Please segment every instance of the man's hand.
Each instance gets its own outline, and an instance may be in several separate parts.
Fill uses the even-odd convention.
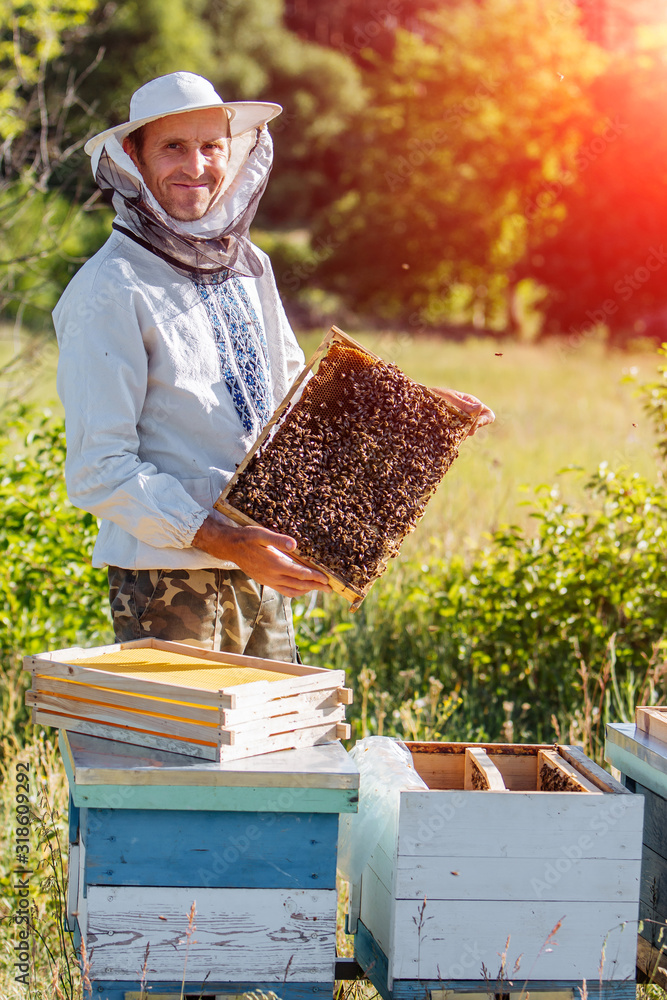
[[[227,524],[214,509],[202,524],[193,540],[192,545],[217,558],[233,562],[244,572],[258,583],[269,587],[288,597],[297,597],[312,590],[331,591],[325,575],[293,559],[289,555],[296,547],[296,542],[290,537],[264,528],[252,526],[239,527]]]
[[[461,409],[472,416],[477,416],[477,419],[471,431],[469,436],[472,436],[480,427],[492,423],[495,419],[495,414],[491,409],[474,396],[449,389],[431,387],[431,391],[440,396],[452,405]]]

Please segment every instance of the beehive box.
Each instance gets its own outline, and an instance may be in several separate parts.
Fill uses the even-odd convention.
[[[151,638],[91,649],[72,648],[24,658],[24,667],[32,673],[32,689],[26,693],[26,703],[32,707],[33,722],[208,759],[223,761],[290,748],[312,745],[350,736],[345,721],[345,705],[351,701],[351,692],[344,687],[344,672],[200,649],[189,645]]]
[[[355,933],[355,955],[383,997],[393,999],[430,997],[439,1000],[454,993],[507,994],[529,989],[531,995],[553,993],[577,997],[583,980],[594,981],[596,996],[634,998],[636,942],[643,803],[574,747],[409,743],[412,761],[425,786],[397,788],[395,796],[380,797],[373,807],[380,833],[363,868],[359,884],[352,887],[349,926]],[[368,832],[361,829],[365,798],[374,794],[364,775],[365,762],[355,757],[361,771],[359,826],[351,823],[369,842]]]
[[[662,743],[667,743],[667,706],[657,706],[653,707],[636,707],[636,726],[637,730],[644,733]]]
[[[334,326],[296,382],[214,506],[239,524],[255,524],[292,536],[297,542],[296,557],[326,573],[330,586],[357,607],[421,517],[429,499],[457,455],[459,445],[474,427],[482,405],[472,416],[406,376],[396,366],[383,361]]]
[[[98,1000],[143,1000],[157,998],[239,997],[248,990],[272,991],[284,1000],[318,1000],[333,993],[336,952],[336,856],[339,815],[356,810],[359,774],[339,742],[225,762],[208,761],[61,730],[60,748],[70,788],[68,894],[67,918],[78,948],[84,942],[92,995]],[[194,906],[194,920],[188,936],[189,916]]]
[[[638,708],[636,714],[637,724],[611,724],[606,727],[606,759],[621,771],[624,785],[644,801],[643,843],[639,915],[640,919],[637,964],[643,978],[667,989],[667,726],[667,708]]]

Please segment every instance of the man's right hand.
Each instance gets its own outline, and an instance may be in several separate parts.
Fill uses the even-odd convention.
[[[330,587],[324,574],[297,561],[288,555],[297,547],[294,538],[261,527],[229,525],[214,509],[208,516],[195,535],[191,545],[219,559],[230,561],[258,583],[269,587],[288,597],[297,597],[312,590],[331,591]]]

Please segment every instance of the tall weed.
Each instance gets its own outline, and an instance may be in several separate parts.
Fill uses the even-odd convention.
[[[56,747],[39,731],[20,749],[15,740],[6,740],[0,760],[2,828],[5,834],[1,849],[3,897],[0,925],[0,949],[3,959],[0,975],[0,995],[5,1000],[30,998],[37,1000],[80,1000],[91,995],[84,988],[71,936],[65,926],[65,891],[68,841],[67,820],[67,785]],[[16,779],[18,762],[28,776],[29,820],[29,846],[25,853],[24,842],[17,839]],[[30,958],[27,971],[14,965],[18,959],[16,948],[26,912],[28,916]],[[29,910],[22,909],[20,893],[27,890],[29,894]],[[25,820],[22,813],[20,831],[25,837]]]

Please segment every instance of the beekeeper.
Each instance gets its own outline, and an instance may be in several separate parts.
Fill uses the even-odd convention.
[[[98,186],[111,194],[116,214],[111,237],[72,279],[53,313],[60,351],[57,387],[65,408],[68,450],[65,476],[71,501],[101,520],[93,557],[94,566],[108,567],[112,616],[118,641],[152,637],[193,642],[204,647],[276,659],[296,659],[289,598],[309,591],[330,589],[324,575],[290,558],[296,544],[290,537],[257,527],[237,527],[217,512],[213,504],[291,384],[304,360],[281,304],[268,258],[248,240],[248,231],[267,181],[272,159],[272,143],[267,124],[282,108],[267,102],[224,102],[209,82],[193,73],[175,72],[139,87],[131,99],[129,121],[94,136],[85,146]],[[478,414],[477,427],[491,421],[494,415],[475,398],[439,389]]]
[[[282,110],[279,105],[261,102],[224,103],[209,82],[193,73],[176,72],[146,83],[131,98],[129,121],[96,135],[85,145],[98,186],[112,194],[116,216],[111,237],[70,282],[53,313],[60,351],[57,387],[65,408],[68,450],[65,476],[71,501],[101,520],[92,563],[108,568],[112,617],[118,642],[152,636],[269,658],[293,660],[295,649],[289,598],[314,589],[328,590],[325,576],[289,557],[296,544],[291,538],[259,527],[237,527],[213,509],[213,504],[303,364],[303,356],[283,311],[268,258],[247,239],[249,228],[266,185],[272,161],[272,141],[266,124]]]

